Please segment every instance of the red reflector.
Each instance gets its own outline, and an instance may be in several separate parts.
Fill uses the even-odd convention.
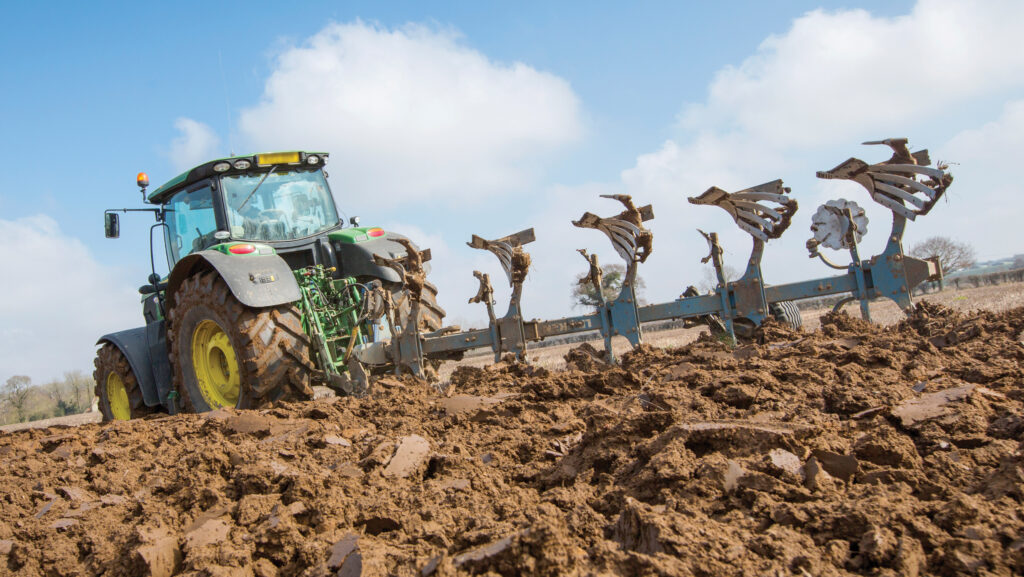
[[[379,228],[373,228],[375,229],[371,229],[366,233],[371,237],[380,237],[385,235],[385,231],[383,229]]]
[[[250,254],[256,252],[256,247],[251,244],[240,244],[231,246],[228,250],[232,253],[235,254]]]

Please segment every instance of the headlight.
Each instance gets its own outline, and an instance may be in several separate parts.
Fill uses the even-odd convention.
[[[227,162],[219,162],[212,167],[215,172],[224,172],[230,169],[231,165]]]
[[[247,160],[236,160],[233,165],[235,169],[241,170],[245,170],[251,167],[251,162]]]
[[[320,157],[316,155],[309,155],[306,159],[307,164],[311,165],[315,165],[319,164],[320,160]]]

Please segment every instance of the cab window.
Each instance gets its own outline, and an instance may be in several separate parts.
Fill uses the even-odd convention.
[[[213,235],[218,229],[213,200],[213,192],[209,183],[204,184],[175,194],[167,203],[166,228],[166,246],[169,263],[172,268],[176,262],[187,255],[204,249],[216,243]]]
[[[256,241],[276,241],[297,239],[311,236],[337,226],[339,221],[336,208],[322,171],[276,166],[271,171],[222,176],[220,181],[226,198],[226,217],[229,223],[232,238]]]

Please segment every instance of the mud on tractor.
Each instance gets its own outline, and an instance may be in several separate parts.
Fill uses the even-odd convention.
[[[819,207],[812,220],[808,255],[843,273],[830,277],[772,286],[765,284],[760,267],[766,243],[788,231],[798,205],[780,179],[731,193],[713,186],[689,202],[724,209],[753,242],[740,279],[727,280],[718,234],[700,232],[708,245],[719,285],[708,295],[689,288],[671,302],[640,305],[634,290],[637,271],[653,250],[653,235],[644,224],[655,217],[652,205],[636,206],[629,195],[608,195],[625,209],[607,218],[587,212],[572,225],[604,233],[625,263],[626,272],[619,295],[608,299],[598,290],[600,302],[593,313],[554,320],[525,320],[520,301],[531,260],[524,247],[535,239],[533,228],[492,240],[473,235],[468,245],[495,254],[512,290],[506,314],[497,316],[489,274],[473,271],[480,287],[470,302],[486,306],[488,328],[465,330],[442,326],[444,311],[437,306],[435,287],[425,280],[430,254],[399,234],[340,221],[323,169],[327,154],[294,152],[227,158],[200,165],[144,196],[148,182],[139,177],[144,197],[153,208],[108,210],[106,214],[106,236],[118,236],[118,212],[149,211],[156,215],[154,229],[162,227],[171,274],[164,280],[154,272],[141,289],[146,326],[101,337],[95,375],[100,405],[106,420],[137,417],[158,409],[204,411],[226,406],[254,408],[276,400],[309,397],[316,382],[343,394],[366,394],[376,373],[410,374],[429,381],[435,364],[478,348],[491,348],[497,361],[505,354],[524,361],[528,343],[559,335],[593,332],[604,339],[606,360],[614,362],[613,337],[625,338],[634,347],[643,343],[644,323],[668,320],[703,323],[730,340],[755,338],[761,324],[772,316],[797,328],[802,324],[794,299],[847,294],[836,307],[857,299],[867,320],[873,299],[888,298],[908,310],[916,284],[942,277],[938,263],[905,256],[901,242],[907,223],[930,212],[953,181],[943,164],[932,166],[927,150],[911,153],[904,138],[863,143],[891,147],[892,158],[872,164],[853,157],[818,178],[851,180],[867,190],[871,199],[892,212],[891,227],[883,253],[863,260],[858,247],[869,221],[858,203],[839,198]],[[588,265],[588,280],[596,285],[603,277],[597,257],[580,248]],[[850,252],[849,264],[837,264],[821,253],[822,248]]]

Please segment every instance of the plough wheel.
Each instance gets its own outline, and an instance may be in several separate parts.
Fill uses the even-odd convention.
[[[801,313],[795,303],[791,301],[784,301],[771,304],[769,310],[772,316],[793,330],[801,329],[803,325]]]
[[[140,418],[153,412],[153,409],[145,405],[137,379],[126,358],[116,346],[106,342],[99,350],[94,362],[95,368],[93,375],[96,384],[95,393],[99,400],[99,407],[104,422]]]
[[[278,400],[307,399],[313,397],[309,382],[312,366],[309,355],[310,341],[302,328],[300,311],[291,304],[255,309],[244,306],[237,300],[217,273],[211,271],[195,275],[182,283],[169,314],[168,342],[175,383],[185,409],[191,412],[203,412],[227,406],[239,408],[256,408]]]
[[[783,323],[792,330],[798,330],[803,326],[802,317],[798,308],[792,301],[782,301],[784,302],[770,303],[769,312],[773,318]],[[758,338],[758,326],[747,317],[733,319],[734,331],[737,340],[743,342],[749,342]],[[713,336],[720,337],[727,334],[724,324],[717,315],[708,315],[706,321]]]

